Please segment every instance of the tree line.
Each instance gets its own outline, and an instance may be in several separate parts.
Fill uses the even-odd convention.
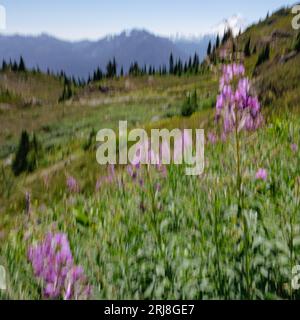
[[[162,76],[167,75],[174,75],[179,76],[187,74],[197,74],[204,70],[204,63],[201,63],[199,56],[196,52],[194,56],[190,56],[188,60],[184,61],[179,58],[175,59],[172,52],[169,58],[169,65],[164,64],[156,68],[154,65],[141,65],[136,61],[132,62],[126,74],[122,65],[120,69],[118,73],[117,63],[115,57],[107,63],[106,70],[104,71],[99,67],[90,75],[87,82],[89,83],[92,82],[100,81],[105,78],[111,78],[127,76],[135,76],[133,77],[148,75],[158,75]]]
[[[126,74],[122,65],[118,72],[118,66],[115,58],[109,60],[104,71],[99,67],[96,68],[86,81],[84,78],[76,78],[73,76],[67,76],[63,70],[56,72],[51,71],[47,68],[46,74],[56,77],[64,82],[64,92],[62,95],[62,100],[71,95],[71,87],[82,87],[89,83],[99,81],[105,78],[109,79],[113,78],[126,76],[161,75],[159,76],[168,75],[175,75],[180,76],[184,74],[197,74],[204,70],[204,63],[200,62],[199,55],[196,53],[186,61],[179,58],[176,60],[171,52],[169,59],[169,65],[167,66],[166,64],[156,67],[153,65],[140,65],[135,61],[131,63]],[[1,71],[23,72],[42,73],[39,67],[28,69],[22,56],[21,55],[19,61],[9,59],[9,62],[3,59]]]
[[[23,58],[21,55],[19,62],[15,61],[17,60],[12,61],[11,58],[9,62],[6,62],[4,59],[2,62],[2,66],[1,70],[4,71],[24,72],[28,71],[27,70],[27,69]]]

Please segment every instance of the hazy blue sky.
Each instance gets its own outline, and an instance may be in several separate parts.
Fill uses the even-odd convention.
[[[108,34],[117,33],[124,29],[139,28],[144,28],[162,35],[174,35],[178,33],[188,35],[192,34],[196,35],[207,32],[225,18],[229,18],[234,14],[239,14],[248,22],[253,22],[266,15],[267,11],[271,12],[283,5],[290,5],[296,2],[287,0],[254,0],[248,1],[240,0],[147,0],[46,0],[0,0],[0,4],[6,7],[7,33],[38,34],[45,32],[66,39],[81,39],[85,38],[96,39]]]

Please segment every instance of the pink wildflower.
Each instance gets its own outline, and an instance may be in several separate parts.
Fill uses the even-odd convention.
[[[295,154],[298,150],[298,145],[294,143],[292,144],[291,145],[291,149]]]
[[[209,132],[207,137],[209,142],[212,144],[216,144],[217,142],[217,137],[213,132]]]
[[[266,181],[268,176],[268,174],[266,170],[267,169],[259,169],[257,173],[256,174],[256,178],[257,180],[261,180]]]
[[[67,179],[66,183],[69,191],[72,193],[76,193],[80,192],[80,188],[78,183],[76,179],[74,177],[70,176]]]
[[[67,299],[81,299],[88,298],[90,291],[86,289],[89,288],[85,276],[84,276],[82,267],[74,266],[73,259],[68,240],[66,235],[62,233],[53,234],[49,232],[42,242],[35,246],[29,248],[28,253],[28,258],[32,265],[36,277],[42,280],[44,288],[44,297],[52,299],[64,298]]]
[[[216,120],[223,119],[223,127],[225,134],[232,132],[237,127],[239,131],[244,130],[252,131],[257,129],[263,123],[263,118],[260,112],[261,107],[257,97],[252,94],[251,89],[251,84],[248,78],[244,77],[245,69],[243,65],[234,64],[223,66],[223,74],[220,80],[220,93],[217,98],[216,107]],[[237,86],[235,86],[233,80],[237,78]]]

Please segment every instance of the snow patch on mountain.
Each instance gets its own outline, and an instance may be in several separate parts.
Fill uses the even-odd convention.
[[[234,35],[236,35],[241,31],[245,30],[245,29],[247,25],[247,20],[240,14],[234,14],[234,15],[224,20],[218,24],[212,27],[212,33],[218,34],[222,36],[225,33],[223,32],[227,30],[230,28],[233,32]]]

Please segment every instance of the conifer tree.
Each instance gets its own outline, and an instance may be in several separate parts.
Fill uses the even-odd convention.
[[[244,52],[244,53],[246,57],[250,57],[251,55],[251,51],[250,46],[251,42],[251,38],[249,37],[245,45]]]
[[[5,60],[3,60],[2,65],[2,71],[6,71],[8,68],[8,66]]]
[[[27,157],[30,150],[30,145],[29,136],[27,132],[28,131],[23,131],[21,135],[20,141],[18,147],[15,158],[12,165],[12,169],[15,175],[17,176],[28,169],[28,161]]]
[[[210,56],[211,55],[212,45],[210,40],[208,45],[207,52],[207,56]]]
[[[181,76],[182,75],[183,67],[181,59],[178,60],[177,72],[178,76]]]
[[[193,58],[189,57],[188,68],[188,70],[191,74],[192,70],[192,59]]]
[[[71,84],[68,78],[65,75],[64,86],[63,92],[62,94],[60,98],[59,97],[59,102],[61,102],[71,99],[72,95],[73,97],[73,93],[72,89]]]
[[[14,61],[12,65],[12,69],[11,67],[12,71],[17,72],[18,70],[18,65],[16,61]]]
[[[170,74],[174,74],[174,63],[173,54],[171,53],[169,61],[169,72]]]
[[[200,60],[198,55],[196,54],[198,53],[195,53],[193,61],[193,71],[196,75],[198,72]]]
[[[222,44],[224,44],[231,38],[233,38],[233,34],[231,28],[228,28],[224,33],[223,39],[222,40]]]
[[[38,160],[40,153],[40,144],[35,133],[34,132],[32,140],[30,143],[30,150],[28,154],[27,160],[28,164],[27,171],[32,172],[37,168],[38,164]]]
[[[218,33],[216,40],[216,48],[218,49],[220,45],[220,38]]]
[[[184,73],[185,75],[188,71],[188,66],[186,62],[185,61],[184,68]]]
[[[23,72],[27,71],[26,70],[25,62],[24,61],[22,55],[20,58],[18,69],[18,71]]]
[[[269,42],[261,52],[258,57],[257,64],[256,62],[256,67],[260,65],[268,60],[269,60],[270,56],[270,45]]]
[[[137,62],[135,62],[131,64],[129,70],[129,75],[137,77],[135,76],[138,76],[142,74],[142,72]]]
[[[113,76],[114,78],[117,74],[117,65],[115,57],[113,59]]]
[[[106,74],[107,78],[114,78],[116,76],[117,72],[117,66],[115,58],[113,58],[113,61],[109,61],[106,67]]]

